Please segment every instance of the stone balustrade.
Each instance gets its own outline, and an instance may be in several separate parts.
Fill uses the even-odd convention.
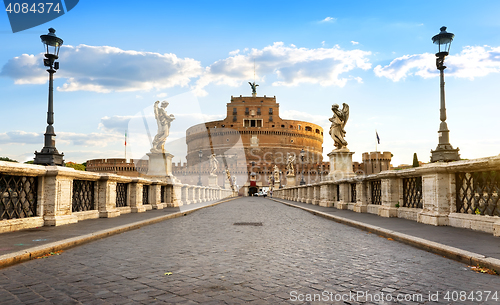
[[[92,172],[80,171],[65,167],[31,165],[0,161],[0,233],[44,226],[55,226],[73,223],[86,219],[115,217],[127,213],[138,213],[153,209],[162,209],[166,207],[176,207],[193,203],[198,203],[236,196],[231,190],[204,186],[185,185],[158,179],[137,178]]]
[[[471,229],[490,233],[500,237],[500,156],[460,161],[446,163],[434,163],[411,169],[384,171],[380,173],[366,176],[358,176],[302,186],[287,187],[282,189],[274,190],[273,197],[340,209],[347,209],[362,213],[370,213],[385,217],[397,217],[437,226],[451,226]]]

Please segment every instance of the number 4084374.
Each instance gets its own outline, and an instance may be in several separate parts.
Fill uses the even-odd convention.
[[[6,6],[6,11],[10,14],[14,13],[17,14],[21,13],[25,14],[30,13],[41,13],[39,14],[45,13],[56,12],[58,15],[62,11],[60,8],[59,3],[53,4],[55,3],[33,3],[30,7],[30,4],[26,3],[9,3],[7,7]]]

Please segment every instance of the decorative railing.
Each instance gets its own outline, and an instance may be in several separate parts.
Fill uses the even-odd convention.
[[[128,184],[126,183],[117,183],[116,188],[116,207],[123,207],[127,206],[127,190]]]
[[[484,215],[495,216],[500,216],[500,205],[499,201],[500,185],[500,171],[481,171],[479,172],[456,172],[456,212],[459,213]]]
[[[336,184],[338,185],[335,185],[336,189],[336,197],[337,201],[340,201],[340,185]]]
[[[371,187],[371,203],[375,205],[381,205],[382,201],[381,190],[381,180],[373,180],[375,181],[370,181]]]
[[[143,189],[142,200],[143,205],[145,205],[149,204],[149,192],[150,186],[148,185],[143,185]]]
[[[351,202],[354,203],[357,201],[356,192],[356,183],[352,183],[350,184],[351,192]]]
[[[37,200],[38,178],[29,176],[19,176],[5,175],[0,173],[0,220],[9,219],[14,219],[30,217],[37,215]]]
[[[423,208],[422,199],[422,177],[412,177],[410,178],[403,178],[403,207],[414,208]]]
[[[95,184],[97,182],[86,180],[73,180],[73,185],[72,208],[72,212],[77,212],[95,210],[95,200],[94,196]]]

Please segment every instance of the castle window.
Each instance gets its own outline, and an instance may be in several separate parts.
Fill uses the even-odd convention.
[[[299,125],[297,126],[298,130],[301,130],[301,125]]]
[[[257,108],[257,115],[261,115],[261,108]]]
[[[237,113],[237,108],[233,108],[233,115],[236,115]]]
[[[293,125],[290,125],[290,128],[293,129]]]
[[[273,117],[271,114],[269,117],[269,121],[272,122],[273,121]],[[273,126],[274,128],[274,125]]]
[[[281,125],[281,128],[285,128],[285,125]]]
[[[307,131],[312,131],[312,128],[310,126],[306,126],[305,129]]]
[[[245,108],[245,115],[249,115],[249,108]]]
[[[235,114],[233,117],[233,122],[236,122],[237,121],[237,117]]]
[[[269,108],[269,115],[272,115],[273,113],[273,108]]]
[[[315,131],[318,135],[320,133],[319,129],[316,129]]]
[[[256,119],[245,119],[244,122],[244,127],[262,127],[262,121],[264,121],[260,119],[254,120]]]

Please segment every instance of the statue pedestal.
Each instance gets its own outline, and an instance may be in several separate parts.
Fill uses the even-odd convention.
[[[281,189],[280,188],[280,181],[275,181],[273,188],[275,190]]]
[[[147,153],[149,160],[147,176],[163,177],[172,176],[172,158],[175,157],[171,154],[166,152],[164,153]]]
[[[330,161],[330,172],[327,177],[327,180],[335,181],[336,180],[353,177],[355,175],[353,170],[352,163],[352,156],[355,152],[351,152],[346,148],[334,150],[328,154]]]
[[[218,179],[217,180],[217,175],[214,175],[210,174],[208,178],[209,187],[218,187],[217,181]]]
[[[286,176],[287,180],[287,184],[286,185],[287,187],[291,187],[296,186],[296,184],[295,175],[291,174],[293,175],[288,175]]]

